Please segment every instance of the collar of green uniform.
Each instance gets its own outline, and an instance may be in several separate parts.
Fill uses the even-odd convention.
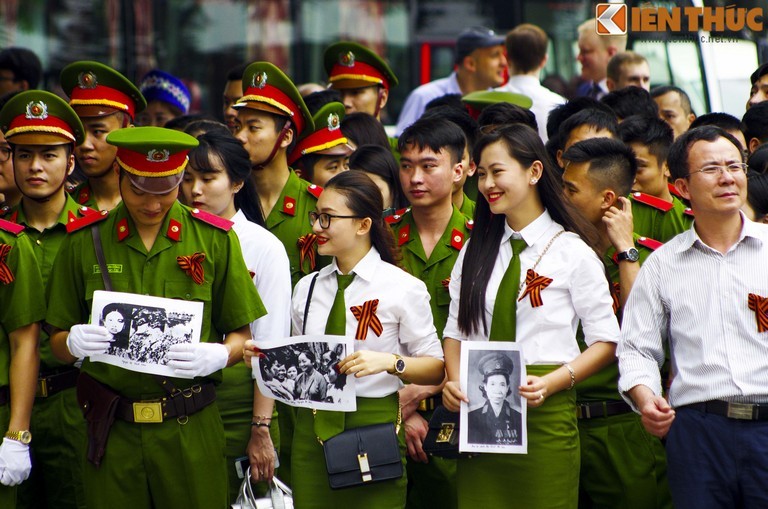
[[[66,227],[69,222],[70,212],[76,217],[80,217],[80,210],[81,206],[76,203],[68,193],[66,197],[65,205],[57,219],[56,224],[60,224]],[[16,223],[28,226],[27,219],[23,209],[23,198],[21,202],[9,211],[9,215],[10,215],[17,211]]]
[[[180,202],[175,201],[167,213],[158,232],[158,237],[163,236],[168,237],[170,221],[174,220],[183,225],[184,212],[184,207]],[[124,240],[133,236],[136,229],[136,225],[125,204],[121,201],[111,214],[115,219],[115,225],[124,219],[128,222],[128,234]],[[183,239],[184,231],[183,226],[179,236],[179,240]]]

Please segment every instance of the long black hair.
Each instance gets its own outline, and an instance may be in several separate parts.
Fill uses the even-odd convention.
[[[248,220],[264,227],[265,222],[257,192],[253,180],[249,155],[240,142],[228,132],[217,130],[211,130],[198,136],[199,145],[189,152],[189,161],[196,170],[202,172],[210,171],[211,157],[218,157],[222,162],[232,184],[243,183],[242,189],[235,195],[234,202],[235,208],[242,211]]]
[[[392,207],[396,210],[402,209],[408,206],[408,202],[403,192],[399,178],[399,171],[398,164],[390,149],[378,145],[366,144],[357,148],[350,157],[349,162],[349,166],[350,170],[357,170],[376,175],[383,179],[387,183],[392,199]]]
[[[474,150],[474,160],[478,162],[484,149],[497,142],[503,143],[509,154],[524,168],[528,168],[536,161],[540,161],[544,167],[537,188],[542,204],[555,222],[559,223],[564,229],[578,234],[597,253],[598,238],[595,228],[564,200],[561,182],[537,132],[524,124],[513,124],[493,131],[483,136],[477,143]],[[482,194],[478,194],[473,232],[463,261],[458,326],[464,332],[470,334],[479,332],[481,323],[486,334],[488,329],[484,314],[487,286],[499,251],[501,239],[504,233],[506,216],[492,214],[488,202]]]
[[[370,218],[372,222],[370,233],[371,244],[377,249],[383,261],[397,265],[396,250],[392,233],[382,217],[383,201],[382,195],[378,187],[364,172],[354,171],[347,171],[336,175],[329,180],[325,187],[325,191],[332,189],[345,196],[346,204],[355,216],[362,218]]]

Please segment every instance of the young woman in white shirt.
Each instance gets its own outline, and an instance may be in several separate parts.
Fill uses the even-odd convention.
[[[288,257],[282,244],[274,235],[247,217],[263,221],[258,200],[246,199],[249,194],[255,197],[255,190],[251,187],[249,155],[238,141],[228,132],[211,131],[198,135],[199,146],[189,152],[189,161],[181,186],[181,192],[186,204],[232,221],[234,230],[238,237],[245,262],[268,313],[251,324],[252,337],[256,340],[281,338],[289,336],[291,283]],[[227,443],[227,464],[231,496],[233,500],[240,485],[234,461],[246,454],[246,446],[251,450],[252,463],[264,465],[264,470],[274,462],[274,448],[267,428],[250,426],[254,416],[263,416],[266,423],[273,417],[273,400],[261,396],[252,379],[250,369],[243,364],[224,369],[222,382],[217,388],[217,400],[224,424]]]
[[[395,265],[394,240],[382,217],[382,197],[378,188],[368,176],[361,172],[343,172],[329,181],[310,216],[314,232],[318,237],[318,254],[333,256],[333,262],[319,271],[300,280],[295,289],[292,304],[293,334],[325,334],[338,286],[337,275],[355,275],[344,293],[344,335],[356,338],[354,351],[337,363],[339,373],[356,377],[357,412],[348,413],[327,412],[337,424],[336,432],[367,425],[397,421],[399,414],[398,391],[405,381],[426,385],[440,384],[445,374],[442,351],[432,320],[427,289],[423,283]],[[406,498],[406,477],[356,487],[330,490],[323,449],[318,440],[328,428],[316,424],[326,417],[320,413],[315,417],[310,409],[299,409],[293,441],[292,471],[302,475],[294,475],[292,481],[295,505],[303,509],[351,507],[402,509]],[[375,314],[382,326],[378,335],[372,326],[363,331],[351,309],[377,299]],[[405,445],[403,431],[399,431],[400,454],[404,464]],[[309,307],[305,324],[304,316],[308,298]],[[311,295],[308,288],[317,276]]]
[[[537,133],[528,126],[512,124],[486,135],[476,144],[474,158],[478,163],[478,204],[472,238],[462,250],[450,277],[451,308],[443,339],[448,379],[443,394],[444,405],[451,411],[458,411],[461,401],[474,405],[459,386],[460,341],[512,340],[520,344],[528,376],[516,391],[527,403],[528,455],[482,454],[457,462],[459,508],[496,507],[535,509],[576,508],[578,504],[579,452],[574,384],[592,375],[614,358],[619,331],[603,266],[593,249],[584,241],[595,237],[590,225],[563,201],[561,183]],[[499,300],[502,279],[513,258],[512,238],[525,240],[521,253],[519,280],[506,282],[504,296]],[[529,269],[550,281],[536,292],[528,292],[527,276]],[[589,348],[580,354],[575,331],[581,321]],[[505,322],[503,316],[515,313],[516,322]]]

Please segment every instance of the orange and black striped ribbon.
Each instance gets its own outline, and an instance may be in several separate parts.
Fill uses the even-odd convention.
[[[9,284],[13,282],[15,278],[13,273],[6,263],[6,259],[12,248],[9,244],[0,244],[0,283],[5,284]]]
[[[204,270],[202,264],[206,257],[204,253],[197,252],[190,256],[177,256],[177,262],[180,268],[191,277],[196,284],[201,285],[204,283]]]
[[[441,285],[446,289],[448,289],[450,284],[450,277],[446,278],[441,281]]]
[[[316,251],[315,247],[317,240],[317,236],[311,232],[300,237],[297,242],[299,248],[300,264],[301,269],[304,270],[304,263],[305,259],[309,259],[309,270],[305,273],[309,273],[315,270],[316,262]]]
[[[612,308],[615,315],[618,311],[620,306],[620,284],[616,282],[612,282],[611,285],[610,292],[612,299],[613,303],[612,304]]]
[[[768,331],[768,299],[755,294],[750,293],[748,297],[748,303],[749,309],[755,311],[756,316],[758,332],[764,332]]]
[[[518,301],[522,301],[526,296],[530,296],[531,307],[538,307],[544,304],[541,297],[541,291],[550,285],[553,281],[553,279],[538,275],[537,273],[530,269],[528,269],[526,275],[526,289],[518,300]]]
[[[379,337],[383,331],[383,326],[376,313],[379,300],[377,299],[366,301],[362,306],[352,306],[350,309],[359,323],[356,332],[356,339],[361,340],[366,340],[369,327]]]

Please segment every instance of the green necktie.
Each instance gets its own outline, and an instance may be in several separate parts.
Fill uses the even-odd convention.
[[[336,273],[338,288],[329,313],[325,330],[325,334],[345,336],[346,328],[346,307],[344,293],[346,289],[354,280],[355,274],[351,273],[347,275]],[[326,440],[344,431],[345,425],[345,412],[326,411],[318,410],[315,415],[314,424],[314,429],[317,436],[322,440]]]
[[[516,304],[519,291],[521,266],[519,254],[527,247],[525,240],[512,238],[510,242],[512,247],[513,255],[509,265],[503,276],[495,301],[489,338],[490,341],[516,341]]]

